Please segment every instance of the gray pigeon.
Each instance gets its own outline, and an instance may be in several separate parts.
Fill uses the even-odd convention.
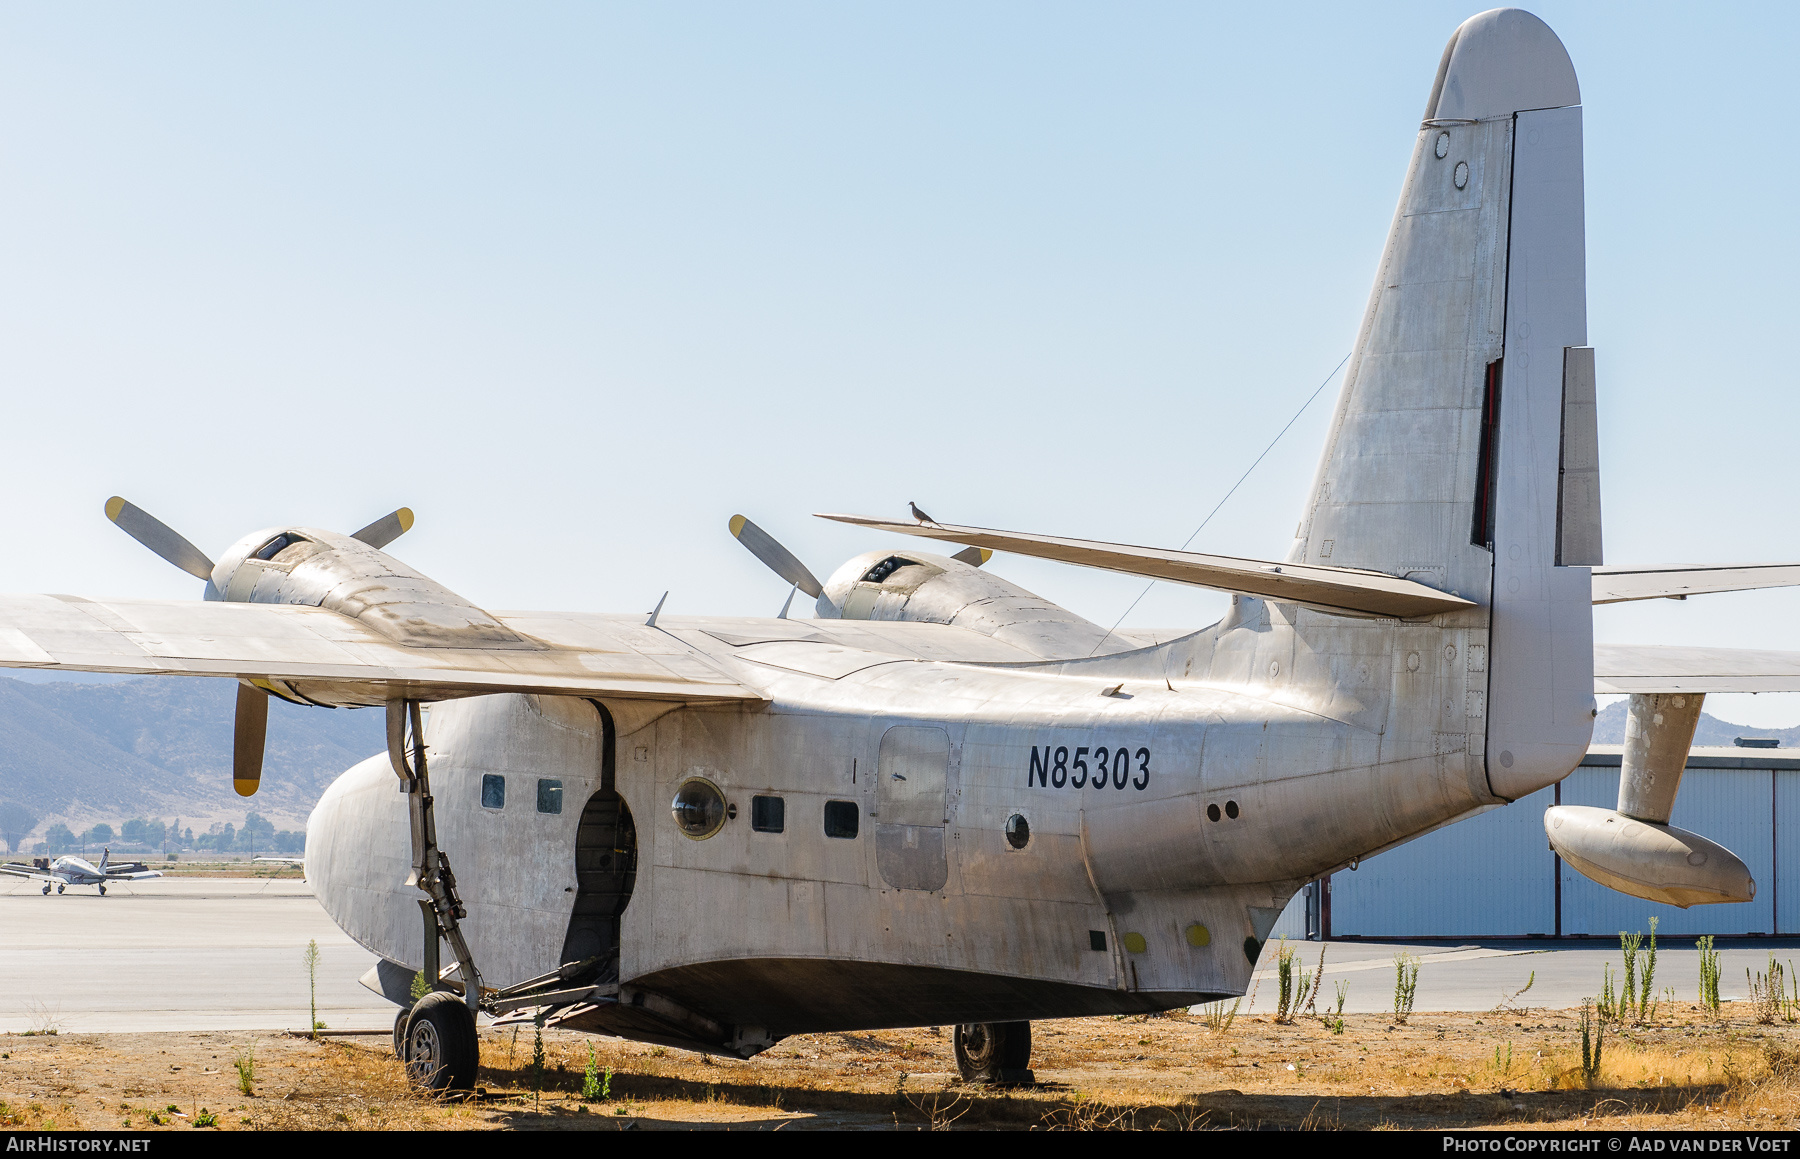
[[[912,516],[918,521],[923,524],[935,524],[938,522],[924,512],[914,502],[908,501]]]

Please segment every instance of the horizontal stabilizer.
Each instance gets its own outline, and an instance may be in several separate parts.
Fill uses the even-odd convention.
[[[1793,586],[1800,586],[1800,563],[1775,563],[1769,564],[1713,565],[1662,565],[1635,567],[1594,567],[1592,574],[1592,598],[1595,605],[1658,598],[1684,599],[1689,595]]]
[[[1417,618],[1474,607],[1473,602],[1410,580],[1368,570],[1273,562],[953,525],[900,523],[853,515],[820,514],[824,518],[879,530],[918,536],[1257,597],[1300,604],[1325,611],[1392,618]]]
[[[1595,692],[1603,694],[1651,693],[1782,692],[1800,691],[1800,652],[1707,647],[1629,645],[1595,645]]]

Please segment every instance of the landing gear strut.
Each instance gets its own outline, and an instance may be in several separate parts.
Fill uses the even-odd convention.
[[[964,1081],[975,1083],[1019,1084],[1033,1083],[1035,1079],[1029,1067],[1031,1046],[1029,1021],[960,1025],[955,1028],[955,1053],[960,1074]]]
[[[420,902],[424,923],[424,977],[433,992],[420,999],[405,1015],[404,1029],[397,1025],[397,1046],[413,1080],[434,1091],[460,1091],[473,1089],[479,1056],[474,1012],[479,1008],[481,981],[459,924],[468,914],[457,893],[454,873],[436,841],[432,794],[429,785],[420,709],[417,701],[397,700],[387,704],[387,735],[390,760],[408,798],[415,884],[428,896]],[[457,963],[462,997],[440,988],[439,940],[447,941]]]

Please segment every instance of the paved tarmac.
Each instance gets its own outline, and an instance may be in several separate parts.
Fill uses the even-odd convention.
[[[1388,943],[1337,941],[1324,944],[1324,975],[1315,1005],[1335,1007],[1338,983],[1347,986],[1345,1012],[1369,1013],[1393,1009],[1396,975],[1395,956],[1404,952],[1419,959],[1415,1011],[1488,1011],[1508,1002],[1517,1007],[1571,1008],[1601,993],[1609,963],[1616,992],[1621,986],[1623,956],[1617,938],[1566,940],[1496,940],[1477,943],[1431,942]],[[1800,961],[1800,939],[1758,939],[1719,940],[1722,999],[1728,1001],[1748,996],[1746,969],[1764,973],[1773,954],[1791,980],[1797,977],[1789,959]],[[1659,939],[1652,992],[1664,1000],[1670,987],[1677,1002],[1697,1001],[1699,956],[1692,937]],[[1277,996],[1276,946],[1270,946],[1263,953],[1253,1002],[1244,1009],[1262,1013],[1273,1009]],[[1309,972],[1318,966],[1322,944],[1315,942],[1289,942]]]
[[[21,1032],[54,1026],[64,1032],[98,1032],[307,1028],[309,1007],[308,976],[303,958],[309,940],[318,943],[317,998],[319,1019],[334,1029],[391,1028],[395,1007],[357,983],[377,959],[333,925],[303,881],[267,879],[167,878],[109,885],[105,898],[88,887],[70,886],[65,894],[42,895],[41,884],[18,880],[0,884],[0,1031]]]
[[[309,940],[318,943],[317,997],[319,1018],[333,1029],[390,1029],[395,1008],[357,982],[376,959],[336,928],[301,881],[215,878],[168,878],[111,886],[103,899],[84,886],[45,897],[32,882],[0,882],[0,1033],[56,1027],[65,1032],[100,1032],[306,1028],[308,1017],[308,978],[303,958]],[[1519,1006],[1567,1008],[1601,991],[1605,963],[1618,975],[1622,957],[1616,941],[1494,941],[1470,944],[1334,942],[1325,945],[1325,975],[1317,1006],[1335,1005],[1336,984],[1347,985],[1346,1012],[1392,1010],[1395,954],[1412,953],[1421,961],[1415,1010],[1492,1011],[1536,974],[1532,988],[1513,1000]],[[1800,940],[1743,939],[1720,944],[1724,998],[1746,995],[1745,969],[1763,971],[1772,952],[1783,965],[1800,960]],[[1697,994],[1698,956],[1689,937],[1661,942],[1654,988],[1673,987],[1678,1000],[1691,1003]],[[1266,1012],[1276,1003],[1275,946],[1265,951],[1249,1011]],[[1318,963],[1320,943],[1291,943],[1309,971]]]

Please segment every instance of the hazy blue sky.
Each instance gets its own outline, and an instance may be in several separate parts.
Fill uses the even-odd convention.
[[[878,539],[808,517],[819,509],[900,515],[911,498],[944,520],[1178,545],[1351,344],[1439,53],[1472,5],[963,4],[0,4],[0,483],[7,497],[0,589],[193,597],[198,586],[105,523],[101,501],[122,492],[215,553],[252,528],[288,520],[351,529],[403,502],[420,518],[396,552],[479,603],[500,608],[646,609],[668,588],[670,612],[773,614],[786,592],[726,535],[733,511],[754,517],[823,574]],[[1612,562],[1800,560],[1795,504],[1796,149],[1795,6],[1539,5],[1571,50],[1586,100],[1590,337],[1599,352],[1607,553]],[[1600,639],[1800,648],[1800,593],[1764,593],[1601,611]],[[1330,409],[1329,389],[1205,532],[1197,549],[1278,556],[1292,533]],[[1094,619],[1111,623],[1142,586],[1126,578],[1003,557],[1005,573]],[[1131,616],[1140,625],[1206,624],[1222,597],[1161,585]],[[1752,724],[1800,721],[1797,698],[1714,698],[1712,712]]]

